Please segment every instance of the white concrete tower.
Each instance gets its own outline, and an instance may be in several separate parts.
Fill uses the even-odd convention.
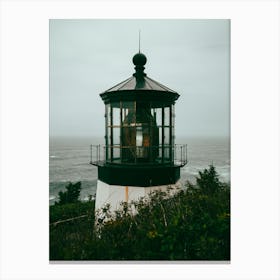
[[[96,199],[96,210],[109,203],[112,210],[116,210],[122,201],[130,202],[146,195],[155,190],[166,190],[170,187],[180,187],[179,181],[180,177],[180,168],[187,163],[187,152],[186,145],[176,145],[174,140],[175,110],[174,106],[179,94],[148,77],[144,72],[144,66],[147,61],[146,56],[139,51],[132,59],[135,66],[135,72],[131,77],[102,93],[100,95],[105,104],[105,144],[104,149],[92,145],[92,149],[98,149],[91,152],[91,164],[98,166],[98,177]],[[104,150],[102,158],[99,156]]]

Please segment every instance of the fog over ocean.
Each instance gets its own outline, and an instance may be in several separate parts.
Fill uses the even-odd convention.
[[[50,204],[54,203],[58,196],[59,191],[64,190],[68,182],[82,181],[81,199],[84,200],[88,199],[89,195],[94,195],[96,191],[97,175],[97,167],[90,164],[90,145],[104,144],[104,138],[54,138],[50,138],[49,153],[49,194]],[[198,172],[206,168],[211,164],[215,166],[222,182],[230,182],[230,142],[229,138],[209,138],[205,137],[195,138],[178,138],[174,141],[178,144],[188,144],[188,164],[181,168],[181,182],[184,184],[187,180],[194,182]]]

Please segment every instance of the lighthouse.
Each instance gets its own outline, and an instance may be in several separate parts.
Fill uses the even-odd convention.
[[[146,56],[139,51],[132,59],[135,71],[132,76],[100,94],[105,106],[105,146],[91,145],[91,164],[98,167],[98,174],[95,209],[100,209],[109,203],[112,211],[117,210],[122,202],[128,202],[137,200],[156,190],[166,191],[170,188],[180,188],[180,170],[187,162],[187,146],[183,144],[175,144],[175,103],[179,96],[177,92],[148,77],[144,71],[147,60]]]

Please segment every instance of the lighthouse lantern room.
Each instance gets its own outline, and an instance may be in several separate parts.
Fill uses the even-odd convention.
[[[180,168],[187,163],[187,145],[175,145],[175,102],[179,97],[178,93],[148,77],[144,71],[147,60],[146,56],[139,52],[133,56],[133,63],[135,67],[135,72],[131,77],[100,94],[105,106],[105,145],[102,149],[99,145],[91,145],[91,164],[98,166],[98,176],[96,198],[96,210],[101,208],[107,204],[111,205],[112,210],[117,210],[121,202],[135,200],[147,195],[152,191],[159,189],[163,191],[170,187],[179,187]]]

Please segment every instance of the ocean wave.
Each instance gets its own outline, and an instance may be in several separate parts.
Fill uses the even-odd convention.
[[[57,160],[61,160],[64,159],[59,156],[54,155],[50,155],[50,159]]]

